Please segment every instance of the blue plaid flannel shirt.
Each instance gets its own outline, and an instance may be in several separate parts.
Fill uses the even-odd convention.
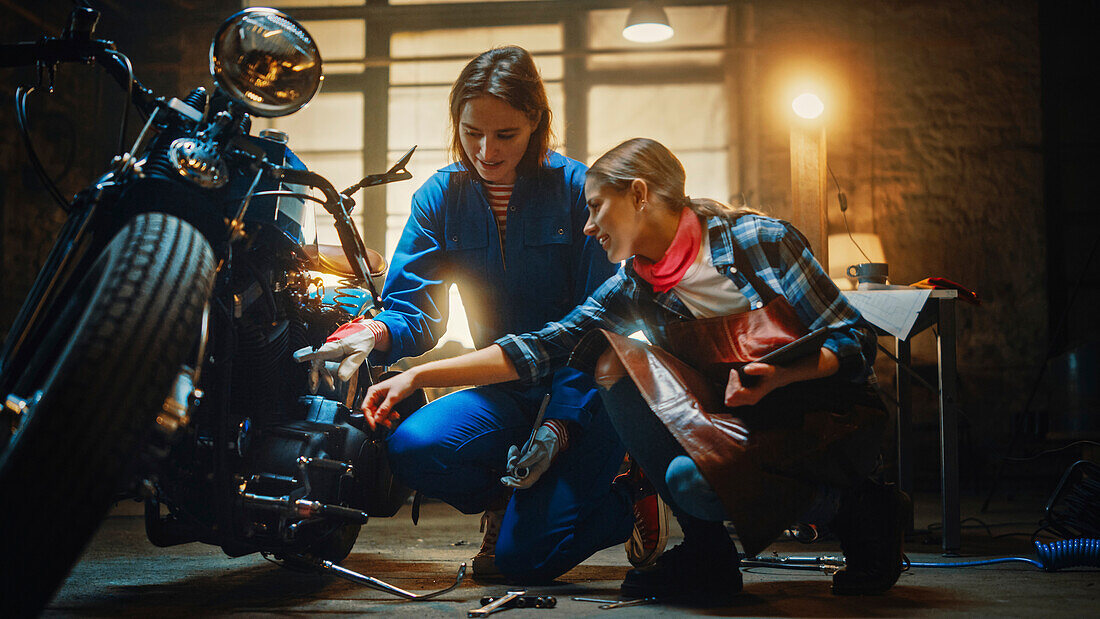
[[[837,355],[840,362],[838,377],[855,382],[868,381],[876,351],[876,337],[872,328],[844,297],[813,256],[805,237],[785,221],[756,215],[745,215],[735,220],[723,217],[711,217],[706,220],[713,262],[716,268],[732,281],[754,309],[762,308],[765,301],[740,272],[751,267],[764,283],[788,300],[807,329],[812,331],[827,325],[833,329],[823,345]],[[580,305],[571,310],[562,320],[548,323],[541,330],[520,335],[508,335],[496,340],[516,367],[522,382],[531,383],[565,365],[584,334],[599,327],[628,336],[641,330],[651,343],[661,347],[667,340],[665,328],[670,322],[693,318],[689,310],[672,291],[657,293],[634,272],[629,259],[620,269]],[[735,265],[734,242],[743,248],[751,264]],[[646,314],[649,298],[654,302],[658,312]]]

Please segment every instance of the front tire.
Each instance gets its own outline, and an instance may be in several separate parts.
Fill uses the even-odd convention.
[[[114,491],[157,415],[181,367],[192,350],[203,308],[213,287],[214,255],[201,233],[180,219],[157,212],[134,217],[109,243],[53,320],[42,341],[29,343],[38,349],[15,382],[14,394],[32,402],[0,457],[0,533],[5,551],[0,570],[5,610],[20,615],[35,614],[49,601],[110,508]]]

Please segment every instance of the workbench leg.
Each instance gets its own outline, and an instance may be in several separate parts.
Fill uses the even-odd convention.
[[[909,373],[901,366],[911,367],[911,349],[909,341],[897,339],[895,347],[895,353],[898,360],[898,366],[896,370],[896,395],[898,404],[897,413],[897,461],[898,489],[911,496],[913,491],[912,432],[912,379]]]
[[[939,362],[941,469],[943,551],[945,556],[957,554],[960,548],[961,526],[958,459],[958,432],[956,344],[956,330],[954,304],[952,299],[941,299],[938,303],[938,350]]]

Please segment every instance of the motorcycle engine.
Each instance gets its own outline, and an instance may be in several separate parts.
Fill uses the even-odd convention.
[[[239,422],[236,446],[240,457],[238,530],[266,541],[266,545],[316,537],[311,528],[329,536],[334,524],[348,523],[352,515],[344,507],[375,516],[392,516],[410,495],[408,490],[394,481],[386,460],[383,434],[370,430],[361,414],[353,414],[346,405],[348,384],[338,384],[334,391],[322,383],[319,396],[310,394],[306,382],[308,365],[294,362],[291,352],[301,347],[320,342],[336,325],[352,317],[342,309],[314,301],[301,289],[302,277],[289,276],[282,280],[252,267],[253,281],[233,297],[245,304],[236,313],[237,345],[233,365],[233,392],[230,409]],[[287,505],[299,499],[326,505],[328,518],[287,514]],[[261,283],[258,292],[251,284]]]

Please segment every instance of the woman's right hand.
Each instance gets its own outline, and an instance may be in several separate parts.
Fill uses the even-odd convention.
[[[392,427],[393,423],[400,420],[400,413],[393,409],[395,405],[413,393],[417,389],[414,385],[414,370],[409,370],[398,374],[388,379],[371,386],[364,397],[360,407],[368,424],[372,430],[377,428],[380,423],[388,428]]]

